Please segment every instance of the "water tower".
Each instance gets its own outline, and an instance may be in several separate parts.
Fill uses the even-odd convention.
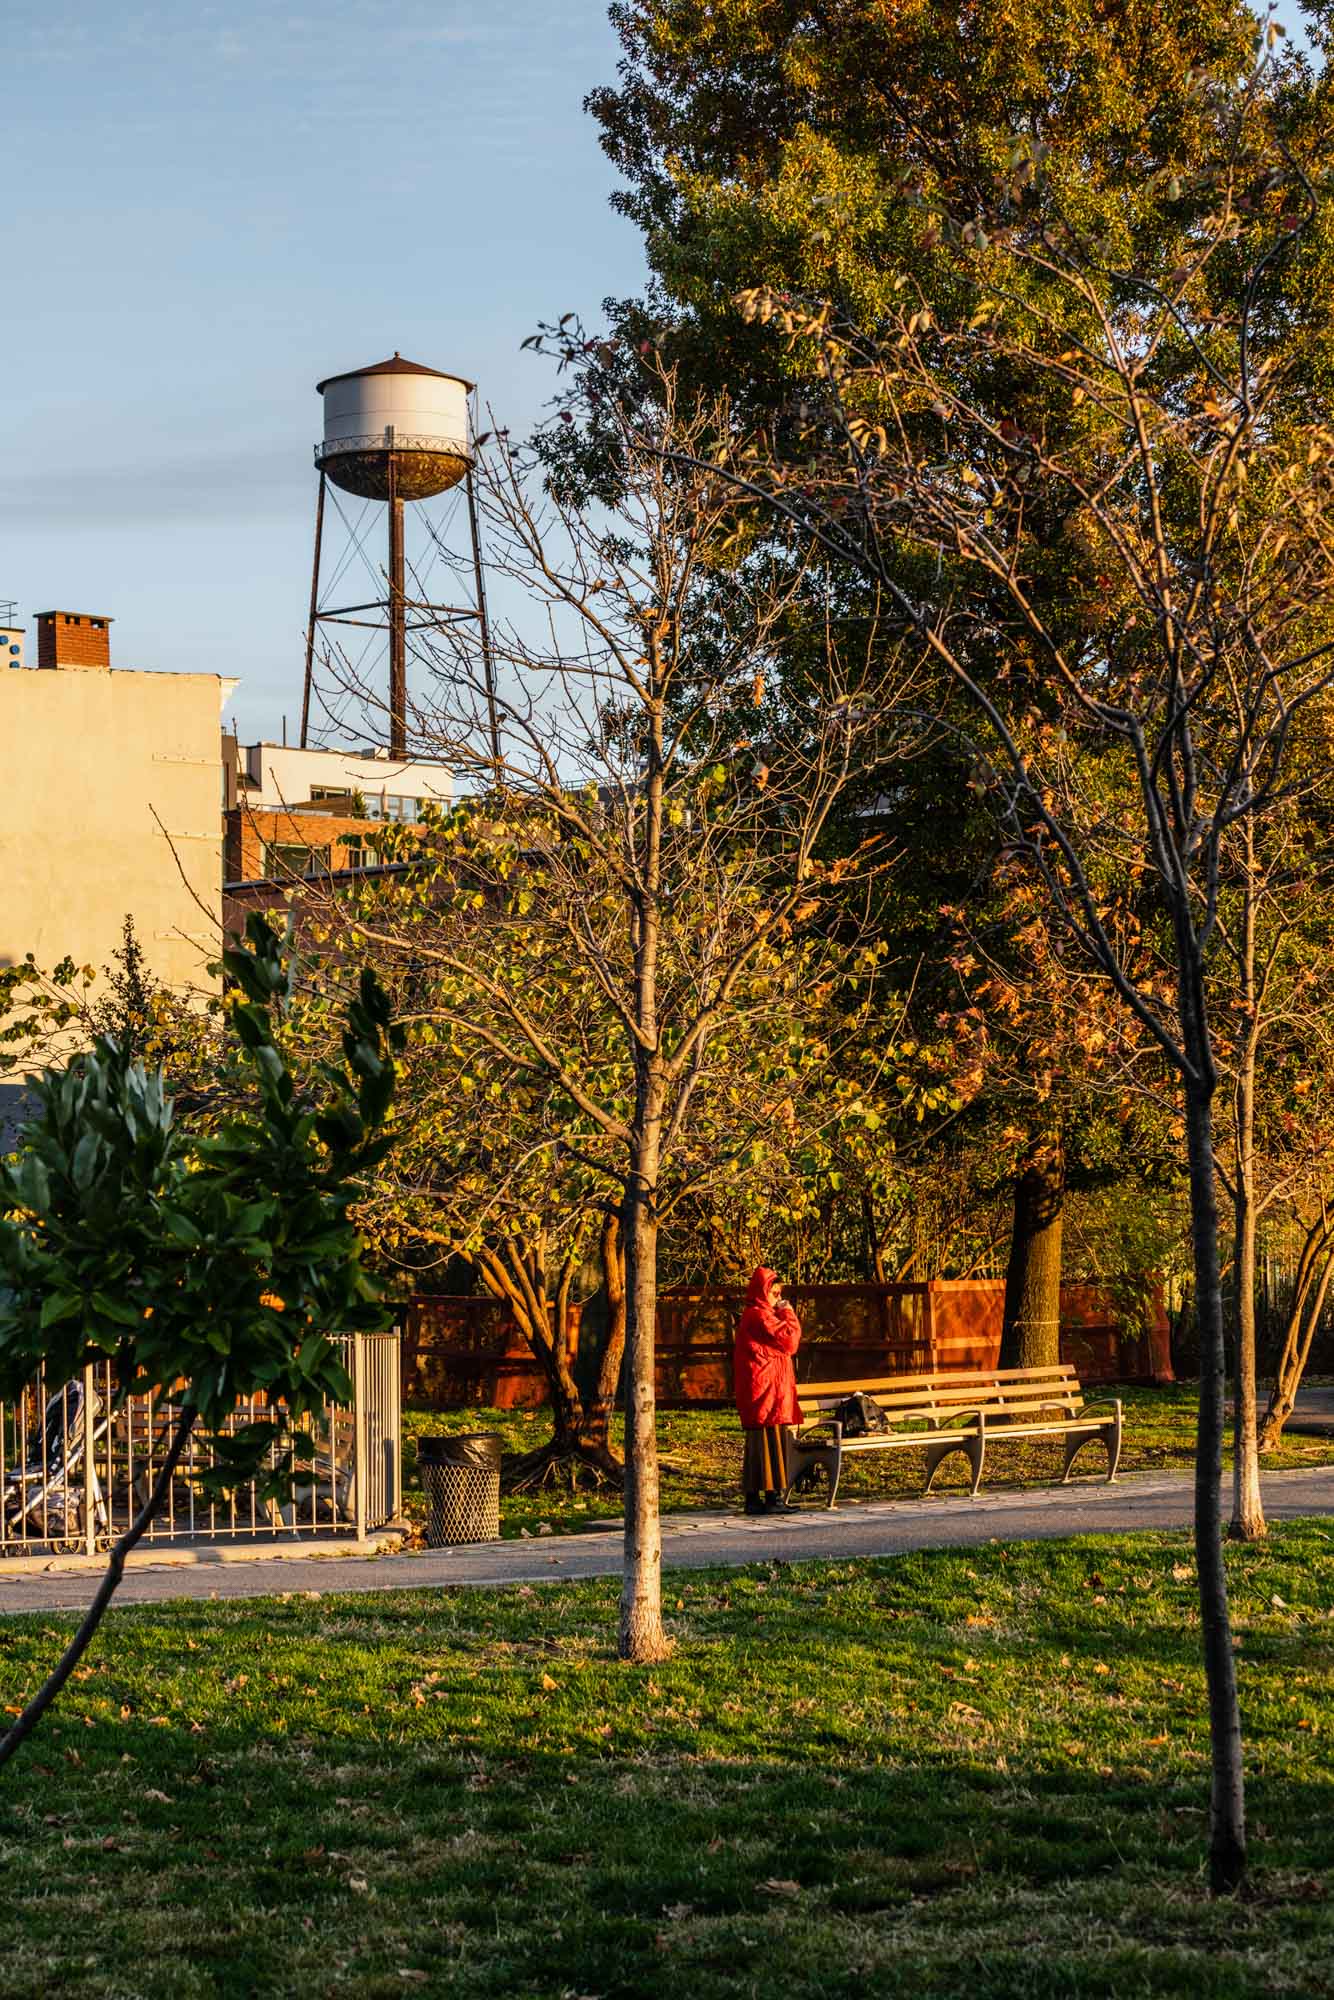
[[[316,385],[324,406],[323,440],[314,450],[319,478],[301,729],[301,747],[307,747],[317,625],[337,625],[388,630],[388,751],[398,758],[406,753],[407,644],[408,632],[463,618],[478,620],[494,757],[498,760],[492,669],[473,475],[472,383],[404,358],[396,352],[391,358],[355,371],[329,376]],[[433,604],[409,598],[405,582],[404,509],[447,493],[461,483],[465,487],[475,600],[469,605]],[[364,603],[325,607],[319,601],[327,484],[366,503],[382,503],[387,508],[387,594]],[[343,514],[349,540],[360,546],[359,529]],[[347,551],[334,572],[340,577],[349,566]]]

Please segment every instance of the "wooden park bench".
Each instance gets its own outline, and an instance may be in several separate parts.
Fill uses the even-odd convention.
[[[829,1480],[828,1507],[834,1507],[845,1456],[924,1447],[926,1456],[925,1498],[941,1463],[955,1451],[967,1455],[972,1473],[971,1497],[977,1497],[989,1445],[1059,1437],[1066,1439],[1062,1483],[1068,1482],[1075,1458],[1086,1444],[1101,1439],[1108,1454],[1108,1483],[1115,1478],[1121,1450],[1122,1408],[1119,1398],[1087,1404],[1073,1368],[1063,1365],[1042,1368],[890,1377],[856,1381],[798,1384],[803,1428],[795,1442],[799,1479],[807,1489]],[[870,1397],[884,1414],[888,1428],[882,1432],[847,1437],[833,1411],[850,1396],[859,1393]]]

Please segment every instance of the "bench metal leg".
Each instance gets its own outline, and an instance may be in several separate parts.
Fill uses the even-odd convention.
[[[1115,1406],[1115,1417],[1105,1439],[1107,1445],[1109,1462],[1108,1483],[1112,1483],[1116,1478],[1122,1447],[1123,1421],[1121,1401],[1117,1399]]]
[[[785,1503],[798,1487],[806,1472],[822,1469],[828,1478],[830,1490],[826,1506],[827,1511],[835,1509],[838,1488],[841,1476],[842,1452],[840,1447],[831,1446],[827,1448],[812,1449],[808,1451],[809,1464],[799,1471],[797,1477],[785,1491],[783,1497]]]
[[[973,1476],[969,1499],[976,1499],[981,1482],[985,1455],[986,1440],[984,1431],[980,1431],[976,1438],[969,1442],[967,1450]]]
[[[936,1444],[928,1444],[926,1448],[926,1477],[922,1497],[929,1497],[938,1467],[954,1452],[963,1452],[968,1458],[972,1472],[970,1498],[976,1496],[982,1475],[985,1452],[985,1437],[980,1433],[974,1437],[962,1441],[954,1440]]]
[[[1074,1461],[1081,1449],[1088,1443],[1101,1436],[1101,1433],[1089,1433],[1082,1436],[1068,1437],[1065,1444],[1063,1469],[1060,1483],[1065,1484],[1070,1482]]]
[[[1066,1442],[1061,1484],[1069,1483],[1074,1462],[1079,1452],[1090,1443],[1101,1442],[1107,1451],[1108,1459],[1107,1483],[1112,1483],[1116,1477],[1122,1448],[1123,1420],[1121,1403],[1118,1399],[1115,1405],[1115,1416],[1098,1430],[1071,1437]]]
[[[941,1463],[954,1451],[962,1449],[960,1445],[953,1443],[927,1445],[926,1451],[926,1475],[922,1498],[930,1495],[935,1475]]]

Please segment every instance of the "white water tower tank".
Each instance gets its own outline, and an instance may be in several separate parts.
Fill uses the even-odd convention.
[[[410,361],[395,353],[391,358],[357,371],[332,376],[316,384],[324,406],[324,435],[315,459],[330,480],[347,492],[366,499],[419,501],[446,491],[465,477],[473,458],[469,405],[470,382]]]

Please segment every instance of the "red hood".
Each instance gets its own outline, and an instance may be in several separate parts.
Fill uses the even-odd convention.
[[[758,1267],[754,1272],[748,1286],[745,1303],[772,1306],[772,1289],[777,1280],[775,1272],[767,1267]]]

